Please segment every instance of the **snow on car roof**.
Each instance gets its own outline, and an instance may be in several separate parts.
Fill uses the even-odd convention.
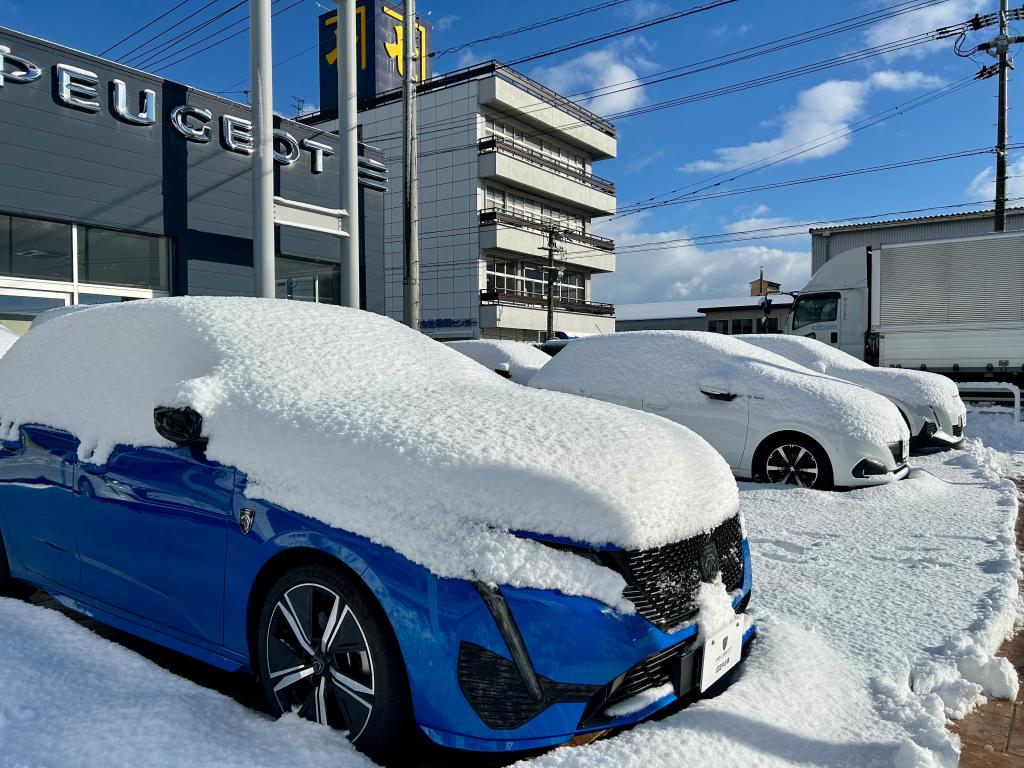
[[[779,419],[795,424],[813,424],[883,445],[909,436],[905,425],[896,407],[882,396],[853,384],[803,368],[787,359],[727,335],[695,331],[637,331],[583,339],[568,346],[533,377],[529,386],[602,397],[629,397],[659,403],[707,404],[707,398],[699,392],[702,386],[741,395],[754,396]]]
[[[79,458],[102,464],[116,445],[169,446],[153,429],[155,405],[190,406],[203,415],[208,457],[247,474],[247,493],[389,546],[438,575],[585,594],[629,611],[620,575],[581,558],[508,533],[522,529],[592,543],[642,549],[684,539],[715,526],[737,512],[739,494],[728,467],[708,444],[687,429],[653,416],[563,394],[532,391],[503,379],[461,354],[382,316],[340,307],[253,298],[179,297],[97,306],[56,318],[28,332],[0,362],[0,431],[14,439],[21,424],[37,423],[66,430],[80,438]]]
[[[525,385],[533,375],[551,359],[550,355],[527,343],[507,340],[470,340],[449,342],[448,345],[492,371],[505,363],[509,364],[509,372],[513,381]]]
[[[891,368],[876,368],[852,356],[821,341],[797,335],[769,334],[741,335],[737,337],[748,343],[786,358],[806,368],[840,378],[871,389],[879,393],[908,403],[943,404],[959,396],[956,384],[945,377],[928,372]]]

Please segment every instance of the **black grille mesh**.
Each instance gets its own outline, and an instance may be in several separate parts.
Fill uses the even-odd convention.
[[[684,622],[694,614],[696,591],[702,580],[699,565],[700,551],[707,541],[713,542],[718,553],[719,566],[725,586],[730,591],[739,588],[743,581],[742,529],[738,515],[723,523],[709,534],[700,534],[689,539],[660,547],[623,553],[617,558],[618,569],[628,583],[623,595],[634,604],[638,613],[659,627],[666,628]]]
[[[963,423],[959,423],[953,425],[952,429],[954,437],[962,437],[964,433],[964,427]]]
[[[906,463],[908,458],[908,446],[906,442],[902,441],[896,441],[889,444],[889,449],[897,466],[900,466]]]

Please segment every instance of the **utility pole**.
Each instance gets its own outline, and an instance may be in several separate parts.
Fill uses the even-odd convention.
[[[559,271],[555,264],[555,254],[560,250],[558,243],[562,233],[556,228],[552,227],[549,231],[546,249],[548,256],[546,275],[547,305],[547,339],[554,339],[554,297],[556,280]]]
[[[403,108],[404,112],[403,131],[404,190],[404,266],[403,295],[404,323],[413,329],[420,330],[420,287],[417,128],[417,98],[416,85],[418,78],[417,35],[415,0],[405,0],[404,17],[404,51]]]
[[[1024,41],[1024,37],[1009,35],[1008,22],[1021,19],[1021,9],[1009,10],[1009,0],[1000,0],[1000,10],[998,14],[999,34],[992,40],[978,45],[976,50],[985,51],[998,60],[996,65],[983,68],[978,77],[982,79],[998,73],[998,102],[996,156],[996,187],[994,209],[994,231],[1003,232],[1006,228],[1008,103],[1008,73],[1013,67],[1013,62],[1009,55],[1010,47],[1014,44]],[[976,15],[971,22],[973,29],[980,29],[990,24],[992,20],[991,15],[984,17]]]
[[[274,161],[273,150],[273,101],[270,0],[250,0],[250,41],[253,135],[254,152],[252,174],[254,296],[272,299],[275,295]]]
[[[359,252],[360,228],[358,177],[358,129],[356,67],[356,0],[336,0],[338,21],[337,25],[338,43],[337,74],[338,87],[339,185],[339,208],[347,212],[346,229],[349,236],[340,238],[340,302],[344,306],[360,309],[360,256]]]

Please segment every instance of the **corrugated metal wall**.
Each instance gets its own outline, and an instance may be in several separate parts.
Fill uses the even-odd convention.
[[[894,223],[890,225],[880,224],[876,227],[850,230],[836,229],[828,235],[812,234],[812,274],[818,270],[827,260],[848,250],[869,245],[877,247],[883,244],[909,242],[971,236],[993,232],[993,217],[989,215],[968,215],[935,221]],[[1010,211],[1007,215],[1007,230],[1012,231],[1024,230],[1024,212]]]

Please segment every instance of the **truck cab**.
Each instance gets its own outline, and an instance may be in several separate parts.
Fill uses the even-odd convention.
[[[865,332],[869,324],[868,286],[869,280],[867,248],[860,248],[843,253],[826,262],[797,296],[786,322],[785,333],[813,338],[864,360],[867,339]]]

